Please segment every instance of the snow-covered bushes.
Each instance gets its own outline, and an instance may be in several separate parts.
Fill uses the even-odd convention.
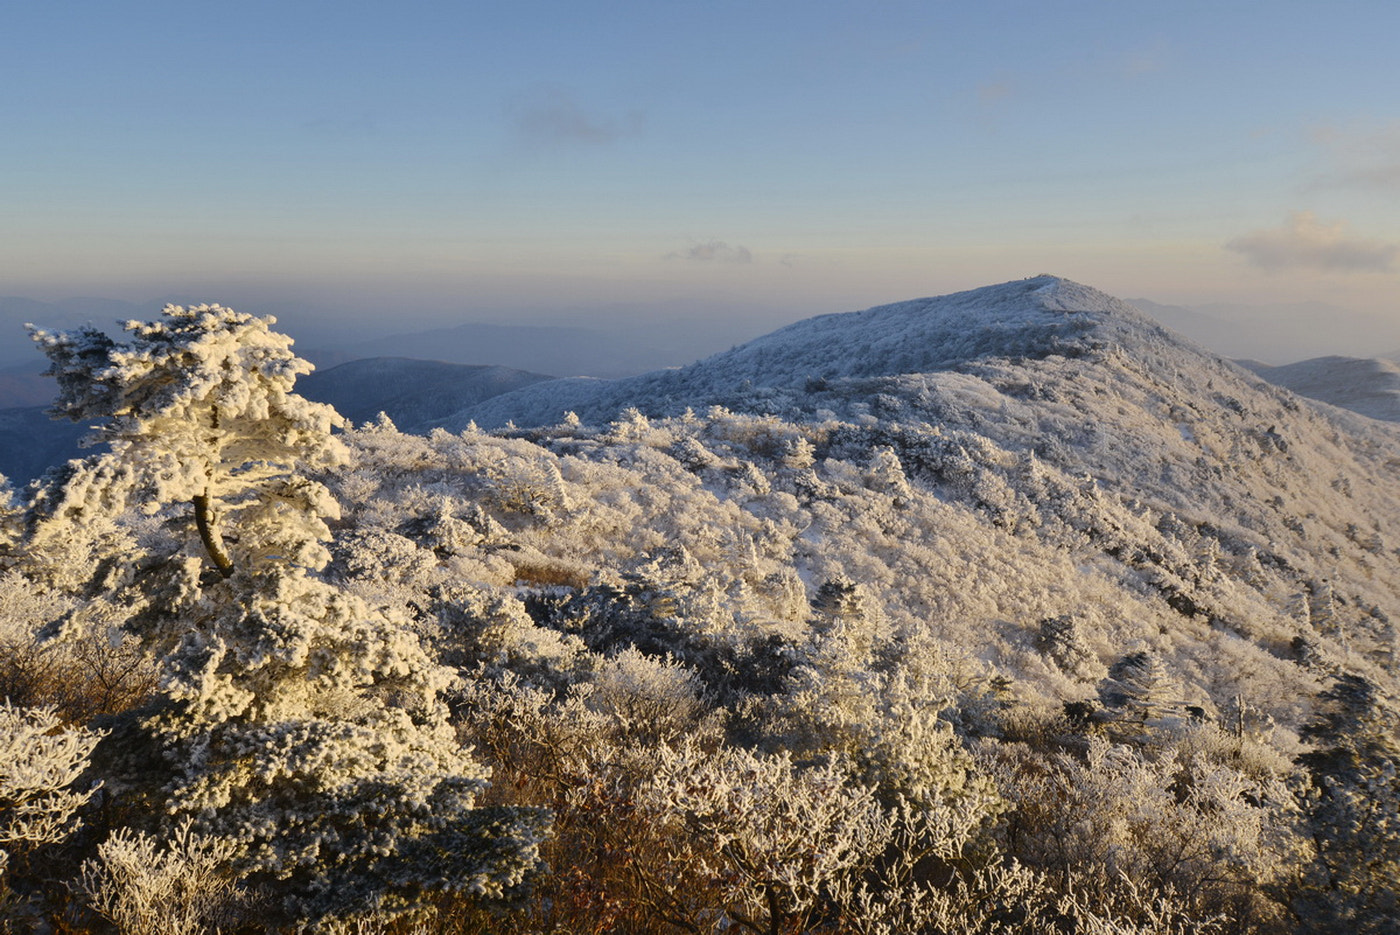
[[[859,874],[874,864],[891,839],[894,821],[879,805],[872,791],[857,785],[841,761],[798,769],[788,755],[760,756],[737,748],[708,752],[688,743],[677,748],[661,746],[654,771],[638,790],[639,807],[659,826],[664,840],[661,866],[650,868],[652,886],[680,917],[698,921],[719,914],[710,924],[723,929],[728,919],[753,932],[806,931],[809,919],[833,899],[856,888]],[[691,893],[715,891],[719,905],[694,904]]]
[[[96,716],[117,713],[147,698],[154,687],[156,674],[152,660],[130,639],[110,630],[125,621],[109,607],[86,605],[70,596],[40,586],[16,570],[0,574],[0,697],[22,707],[53,707],[66,723],[84,723]],[[91,622],[64,639],[44,639],[41,634],[48,626],[78,613],[89,618]]]
[[[69,466],[0,517],[0,638],[48,660],[140,647],[161,666],[158,698],[118,694],[63,715],[116,714],[93,760],[112,795],[68,846],[102,866],[146,846],[153,880],[179,850],[178,835],[233,848],[218,878],[263,899],[266,924],[513,933],[773,929],[819,933],[1263,933],[1386,919],[1394,874],[1391,843],[1393,644],[1400,594],[1374,543],[1400,539],[1390,482],[1400,441],[1371,430],[1355,445],[1328,423],[1248,387],[1224,364],[1204,370],[1152,337],[1124,351],[1078,312],[1050,315],[1055,341],[1031,343],[1036,359],[986,358],[940,374],[887,374],[872,355],[856,376],[805,374],[786,387],[715,383],[717,407],[697,418],[675,397],[536,429],[402,436],[386,421],[327,437],[334,416],[290,396],[299,361],[255,320],[209,307],[133,330],[134,340],[48,336],[72,411],[106,420],[112,454]],[[1324,675],[1363,678],[1375,722],[1347,715],[1343,694],[1315,698]],[[1305,745],[1312,791],[1297,814],[1285,786]],[[1332,600],[1289,612],[1287,595],[1326,577]],[[1275,420],[1289,443],[1260,457],[1259,432]],[[922,350],[891,341],[889,359],[918,359]],[[21,653],[0,672],[42,671]],[[514,907],[476,897],[519,894],[534,889]],[[62,640],[22,642],[39,625]],[[967,347],[1002,347],[989,331]],[[27,689],[25,704],[61,700]]]
[[[76,813],[93,796],[95,788],[74,788],[89,764],[88,759],[101,735],[82,728],[63,728],[51,708],[18,709],[6,701],[0,701],[0,879],[11,854],[62,840],[77,827]]]
[[[1304,844],[1295,832],[1296,806],[1284,774],[1246,770],[1199,753],[1184,755],[1181,748],[1222,752],[1228,744],[1182,743],[1166,736],[1164,745],[1148,748],[1115,743],[1092,735],[1082,756],[1066,753],[1047,756],[1014,745],[982,747],[986,764],[1011,804],[1002,833],[1019,858],[1061,880],[1073,878],[1106,891],[1120,890],[1124,881],[1166,895],[1193,918],[1228,917],[1238,925],[1275,925],[1286,910],[1273,894],[1292,882]],[[1198,726],[1193,732],[1210,732],[1215,729]]]
[[[30,864],[34,851],[63,841],[81,826],[79,811],[97,791],[93,783],[81,780],[100,734],[81,728],[64,728],[51,708],[20,708],[0,699],[0,933],[35,931],[45,905],[34,894],[36,880]]]
[[[114,925],[122,935],[198,935],[227,930],[243,921],[250,906],[247,895],[237,888],[231,865],[238,852],[234,841],[195,834],[189,821],[185,821],[163,843],[144,833],[121,828],[99,846],[97,856],[83,863],[77,886],[93,911]]]
[[[1316,932],[1378,934],[1392,929],[1400,913],[1400,719],[1385,703],[1375,685],[1362,677],[1346,674],[1321,694],[1322,710],[1304,732],[1315,747],[1299,758],[1309,772],[1310,786],[1306,800],[1308,829],[1316,846],[1315,856],[1297,896],[1297,909],[1314,923]]]

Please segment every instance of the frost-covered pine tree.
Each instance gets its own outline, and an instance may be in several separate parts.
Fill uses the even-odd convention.
[[[1036,641],[1037,648],[1051,658],[1059,668],[1071,676],[1085,680],[1099,678],[1104,672],[1104,667],[1088,645],[1078,618],[1071,614],[1042,618]]]
[[[208,558],[226,578],[239,558],[254,560],[276,554],[295,564],[313,564],[325,554],[319,543],[329,536],[323,519],[339,513],[324,487],[307,479],[306,472],[344,461],[344,448],[330,431],[344,422],[331,407],[311,402],[291,392],[296,379],[312,367],[291,352],[291,338],[270,330],[275,321],[217,306],[167,307],[162,321],[125,323],[133,339],[124,344],[91,327],[68,332],[32,331],[32,336],[53,362],[47,374],[56,377],[60,393],[51,413],[78,421],[102,419],[93,440],[107,442],[115,460],[131,474],[130,493],[152,509],[174,502],[188,503]],[[220,524],[236,520],[241,529],[259,534],[240,539],[242,556],[229,552]],[[304,555],[286,551],[297,546],[311,550]]]
[[[1324,578],[1311,581],[1307,586],[1309,622],[1316,631],[1324,635],[1339,636],[1334,589],[1330,580]]]
[[[19,536],[19,526],[20,512],[15,503],[14,491],[7,477],[0,473],[0,567],[4,566]]]
[[[1400,718],[1372,682],[1358,675],[1340,675],[1330,688],[1320,694],[1321,708],[1318,717],[1301,732],[1314,748],[1298,758],[1310,775],[1311,788],[1305,800],[1307,826],[1317,850],[1307,878],[1294,906],[1309,922],[1310,932],[1372,935],[1393,931],[1400,914]]]
[[[498,896],[521,882],[534,865],[547,818],[532,810],[475,808],[488,772],[458,745],[442,696],[453,675],[433,662],[403,621],[320,579],[336,502],[309,473],[344,459],[344,448],[329,432],[341,421],[334,411],[291,393],[296,376],[311,369],[264,320],[217,306],[168,307],[160,322],[126,324],[132,341],[121,344],[92,329],[34,336],[50,356],[61,388],[55,411],[76,419],[101,419],[98,437],[110,443],[114,497],[103,500],[94,481],[88,505],[103,509],[138,499],[148,512],[188,510],[194,525],[184,554],[129,556],[133,570],[112,603],[129,609],[126,627],[162,660],[161,695],[117,728],[97,751],[130,801],[145,800],[164,835],[191,818],[196,833],[236,843],[236,870],[276,894],[288,921],[333,920],[410,911],[434,890]]]
[[[1109,669],[1108,677],[1101,682],[1098,688],[1098,694],[1105,707],[1115,712],[1117,719],[1129,724],[1143,725],[1162,717],[1176,707],[1180,689],[1158,654],[1151,651],[1138,651],[1125,656]]]
[[[908,503],[913,494],[901,461],[895,451],[886,445],[872,451],[868,473],[869,482],[873,488],[888,494],[896,507],[902,507]]]

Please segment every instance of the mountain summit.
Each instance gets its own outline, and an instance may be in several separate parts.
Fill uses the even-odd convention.
[[[1165,345],[1177,345],[1190,354],[1204,353],[1129,304],[1097,290],[1062,278],[1045,275],[938,297],[918,299],[853,312],[822,315],[806,319],[685,367],[614,381],[569,379],[539,384],[463,411],[444,424],[458,429],[472,419],[482,426],[548,424],[570,409],[585,419],[607,419],[623,408],[634,406],[649,414],[668,415],[708,403],[750,409],[739,397],[758,389],[787,390],[825,383],[964,369],[989,358],[1015,361],[1080,358],[1116,347],[1147,356]]]
[[[1044,469],[1089,485],[1117,506],[1084,532],[1108,554],[1164,588],[1187,609],[1205,605],[1184,567],[1128,529],[1138,525],[1137,510],[1192,532],[1172,536],[1179,541],[1205,542],[1236,556],[1256,555],[1292,583],[1329,580],[1329,587],[1352,595],[1354,644],[1388,660],[1399,648],[1389,619],[1400,611],[1400,583],[1380,573],[1400,543],[1400,493],[1392,477],[1400,455],[1398,427],[1304,399],[1178,336],[1119,299],[1068,280],[1046,276],[939,297],[808,319],[681,369],[616,381],[550,381],[498,396],[455,416],[449,424],[505,425],[551,426],[573,410],[585,424],[623,439],[639,433],[638,420],[707,412],[765,419],[826,441],[817,453],[856,462],[887,446],[908,472],[1002,516],[1009,498],[1035,499],[1033,475]]]

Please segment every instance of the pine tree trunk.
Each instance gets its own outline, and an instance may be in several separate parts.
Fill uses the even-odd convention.
[[[224,578],[228,578],[233,574],[234,566],[224,547],[220,537],[214,525],[214,519],[209,497],[207,493],[193,497],[193,504],[197,529],[202,543],[211,560]]]

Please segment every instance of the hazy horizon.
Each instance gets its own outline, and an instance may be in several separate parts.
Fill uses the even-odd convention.
[[[115,332],[121,319],[155,317],[166,302],[216,301],[242,311],[277,317],[278,329],[294,337],[298,351],[327,366],[351,359],[374,356],[402,356],[480,364],[500,364],[560,375],[579,373],[612,377],[691,362],[814,315],[858,311],[878,303],[836,308],[831,301],[809,309],[743,305],[682,298],[649,302],[503,308],[465,302],[462,307],[368,307],[359,315],[334,314],[329,307],[270,295],[252,303],[174,293],[133,303],[102,297],[74,297],[49,303],[27,297],[0,296],[0,324],[8,336],[0,345],[0,369],[45,361],[24,341],[23,320],[48,328],[68,328],[87,323]],[[1327,355],[1370,357],[1400,355],[1400,319],[1376,319],[1329,303],[1304,301],[1274,304],[1222,303],[1182,306],[1139,295],[1119,295],[1183,336],[1223,356],[1280,365]],[[435,344],[432,338],[482,328],[499,330],[480,359],[469,359],[460,341]],[[582,361],[582,369],[570,370],[564,365],[571,347],[543,351],[529,345],[553,336],[555,328],[562,341],[577,335],[594,339],[575,348]],[[560,362],[553,368],[521,363],[532,355]],[[512,328],[521,329],[519,350],[508,347]],[[600,354],[599,340],[616,339],[618,347]]]

